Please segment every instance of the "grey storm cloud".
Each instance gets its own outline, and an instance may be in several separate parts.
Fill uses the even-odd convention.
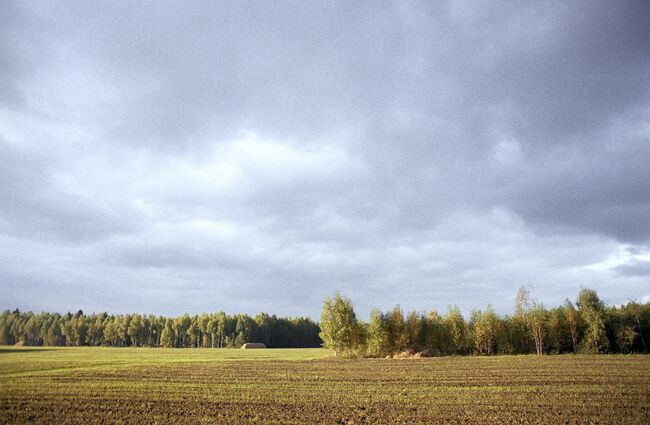
[[[617,267],[616,271],[624,275],[637,276],[650,276],[650,261],[635,261],[628,264],[622,265]]]
[[[0,15],[0,300],[5,307],[59,310],[74,309],[174,313],[217,310],[317,315],[323,297],[337,289],[350,296],[364,315],[372,306],[441,309],[456,303],[465,311],[491,303],[500,311],[509,312],[518,286],[531,285],[535,296],[552,305],[574,296],[581,285],[595,288],[611,303],[650,296],[647,278],[650,237],[650,9],[645,1],[598,2],[390,2],[200,2],[5,2]]]

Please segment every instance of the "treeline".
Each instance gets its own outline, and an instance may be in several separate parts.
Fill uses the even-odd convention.
[[[230,315],[220,312],[215,314],[187,315],[171,318],[159,316],[134,314],[118,315],[110,315],[106,313],[87,315],[80,310],[75,314],[38,313],[5,310],[0,316],[0,344],[9,345],[16,344],[34,346],[104,346],[125,347],[129,346],[150,347],[237,348],[247,342],[261,342],[272,348],[297,348],[320,347],[322,342],[319,337],[319,326],[310,318],[281,318],[263,313],[256,315],[254,318],[244,314]]]
[[[432,310],[426,314],[413,311],[406,315],[398,306],[388,313],[373,309],[369,322],[365,323],[357,319],[350,300],[338,294],[325,300],[320,322],[321,336],[325,346],[333,350],[337,355],[378,357],[411,355],[418,353],[423,356],[482,354],[486,355],[505,354],[618,353],[647,353],[650,340],[650,303],[630,302],[619,307],[605,305],[594,290],[581,289],[575,304],[568,300],[563,305],[548,309],[538,302],[529,300],[528,290],[520,288],[513,315],[498,316],[490,305],[486,309],[472,311],[469,321],[465,319],[458,308],[452,306],[443,316]]]

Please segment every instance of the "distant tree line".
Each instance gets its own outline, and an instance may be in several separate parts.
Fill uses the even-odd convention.
[[[244,314],[228,315],[223,312],[190,316],[168,317],[136,314],[112,315],[105,313],[86,315],[80,309],[76,314],[38,313],[5,310],[0,316],[0,344],[9,345],[19,344],[33,346],[106,346],[123,347],[130,346],[145,347],[156,347],[237,348],[247,342],[261,342],[272,348],[296,348],[319,347],[322,343],[319,337],[319,326],[310,318],[281,318],[263,313],[251,317]]]
[[[529,291],[523,287],[518,292],[513,315],[498,316],[490,305],[486,309],[472,311],[469,320],[465,319],[457,307],[451,307],[443,316],[435,311],[420,313],[413,311],[405,315],[398,305],[389,313],[373,309],[368,324],[358,320],[349,299],[337,294],[332,298],[326,298],[320,320],[321,336],[325,347],[334,351],[337,355],[379,357],[394,356],[406,353],[420,353],[424,355],[509,354],[613,353],[647,353],[650,340],[650,303],[629,302],[619,307],[605,305],[594,290],[581,289],[575,304],[567,299],[563,305],[548,309],[541,303],[529,300]]]

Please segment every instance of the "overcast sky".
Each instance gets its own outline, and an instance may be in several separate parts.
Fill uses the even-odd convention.
[[[70,310],[174,314],[216,311],[318,316],[324,296],[338,291],[351,298],[360,316],[366,317],[371,307],[445,311],[453,303],[465,313],[491,303],[499,313],[511,313],[518,286],[530,286],[532,295],[550,307],[575,296],[582,286],[595,289],[606,302],[650,301],[650,4],[646,1],[487,2],[487,9],[475,1],[341,2],[213,2],[0,1],[0,307],[64,312]]]

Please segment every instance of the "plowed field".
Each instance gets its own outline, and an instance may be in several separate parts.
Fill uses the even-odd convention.
[[[1,348],[0,353],[0,422],[64,424],[164,423],[183,424],[210,423],[321,423],[346,424],[377,423],[403,424],[432,423],[485,424],[514,423],[557,424],[615,423],[650,424],[650,356],[542,356],[454,357],[404,360],[382,359],[346,360],[328,358],[325,351],[317,349],[289,350],[218,350],[110,348]]]

